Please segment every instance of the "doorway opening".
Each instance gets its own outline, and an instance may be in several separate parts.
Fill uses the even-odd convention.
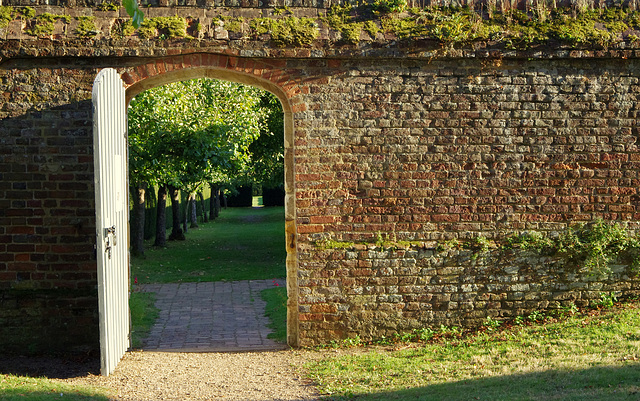
[[[256,328],[264,323],[264,298],[279,301],[284,308],[275,314],[290,314],[292,299],[285,296],[295,290],[295,283],[286,281],[294,256],[285,241],[285,220],[292,221],[293,212],[285,207],[285,171],[291,168],[284,162],[287,126],[292,120],[281,97],[260,89],[258,85],[247,86],[235,82],[210,80],[211,73],[203,70],[188,79],[182,74],[168,74],[143,92],[134,87],[128,90],[130,166],[131,207],[132,247],[131,278],[134,303],[154,292],[161,311],[158,319],[166,319],[161,331],[152,329],[145,347],[153,349],[207,351],[273,349],[278,347]],[[286,319],[284,344],[296,345],[297,337],[292,320]],[[268,207],[252,207],[253,197],[261,197],[262,205],[267,201]],[[250,197],[248,206],[239,199],[248,186]],[[139,111],[146,109],[154,112],[154,118],[146,118]],[[153,248],[145,247],[144,237],[153,237]],[[171,258],[163,256],[166,248],[178,251]],[[156,224],[149,224],[149,215],[156,217]],[[153,209],[143,207],[152,199]],[[185,294],[193,296],[191,300],[184,300]],[[168,226],[171,232],[162,239]],[[169,123],[161,121],[166,116]]]

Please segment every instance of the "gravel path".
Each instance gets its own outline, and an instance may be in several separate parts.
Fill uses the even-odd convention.
[[[114,400],[140,401],[163,400],[253,400],[257,401],[276,400],[319,400],[319,396],[313,385],[302,377],[302,364],[311,358],[317,357],[316,353],[308,351],[287,350],[268,352],[214,353],[128,352],[111,376],[105,377],[94,375],[65,379],[66,383],[95,385],[113,389],[116,395]]]

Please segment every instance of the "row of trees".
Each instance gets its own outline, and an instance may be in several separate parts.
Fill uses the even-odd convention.
[[[181,216],[179,207],[180,191],[188,194],[192,224],[196,224],[196,198],[198,194],[203,201],[202,190],[207,184],[211,189],[211,218],[216,218],[220,205],[220,191],[243,184],[258,183],[268,186],[282,185],[283,179],[283,113],[279,101],[274,95],[254,87],[228,82],[203,78],[173,83],[145,91],[130,101],[128,113],[129,163],[130,184],[135,195],[131,246],[133,255],[144,254],[144,224],[146,191],[151,188],[157,188],[157,212],[155,246],[166,246],[166,223],[165,210],[168,196],[171,200],[173,223],[169,239],[183,239],[184,235],[180,225]]]

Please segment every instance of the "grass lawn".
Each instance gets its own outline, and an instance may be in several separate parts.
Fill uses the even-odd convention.
[[[139,292],[133,292],[130,296],[129,302],[131,317],[131,343],[132,348],[136,349],[141,347],[144,339],[147,337],[155,321],[159,315],[159,311],[155,306],[155,301],[156,297],[155,293]]]
[[[274,288],[266,289],[261,291],[261,297],[266,302],[265,311],[265,316],[269,317],[271,323],[267,326],[274,331],[266,336],[279,342],[286,343],[287,339],[287,329],[286,325],[287,311],[287,292],[286,287],[276,287]]]
[[[86,386],[84,387],[73,385],[69,385],[45,378],[35,378],[3,374],[0,374],[0,400],[14,401],[18,400],[22,401],[26,400],[33,401],[64,400],[78,401],[83,400],[87,400],[106,401],[110,399],[111,391],[107,389]]]
[[[230,208],[222,210],[220,216],[215,221],[200,225],[199,229],[191,229],[187,232],[185,241],[168,242],[168,247],[161,249],[153,248],[153,241],[146,242],[145,258],[131,258],[131,272],[132,280],[137,277],[138,283],[201,282],[210,281],[225,281],[278,278],[286,276],[285,260],[286,256],[284,226],[284,207],[270,207],[268,208]]]
[[[499,327],[472,335],[461,337],[450,332],[424,344],[398,344],[386,347],[379,346],[342,352],[339,356],[309,363],[307,367],[311,378],[319,384],[320,390],[329,399],[355,398],[359,400],[618,400],[640,400],[640,304],[636,302],[601,312],[574,316],[560,322],[515,326],[504,330]]]

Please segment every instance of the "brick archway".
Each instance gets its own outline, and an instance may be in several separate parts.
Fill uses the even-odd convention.
[[[122,69],[121,76],[126,85],[126,97],[127,103],[138,94],[148,89],[173,82],[205,77],[235,82],[253,86],[266,90],[277,96],[283,107],[284,123],[285,214],[286,248],[287,253],[286,264],[288,302],[287,323],[287,341],[290,346],[299,346],[298,311],[298,284],[297,279],[298,263],[295,218],[294,167],[294,130],[293,113],[304,111],[308,108],[300,95],[309,91],[307,87],[298,84],[294,78],[284,70],[285,60],[270,60],[266,62],[223,55],[200,53],[189,55],[171,56],[146,62],[137,66]]]

